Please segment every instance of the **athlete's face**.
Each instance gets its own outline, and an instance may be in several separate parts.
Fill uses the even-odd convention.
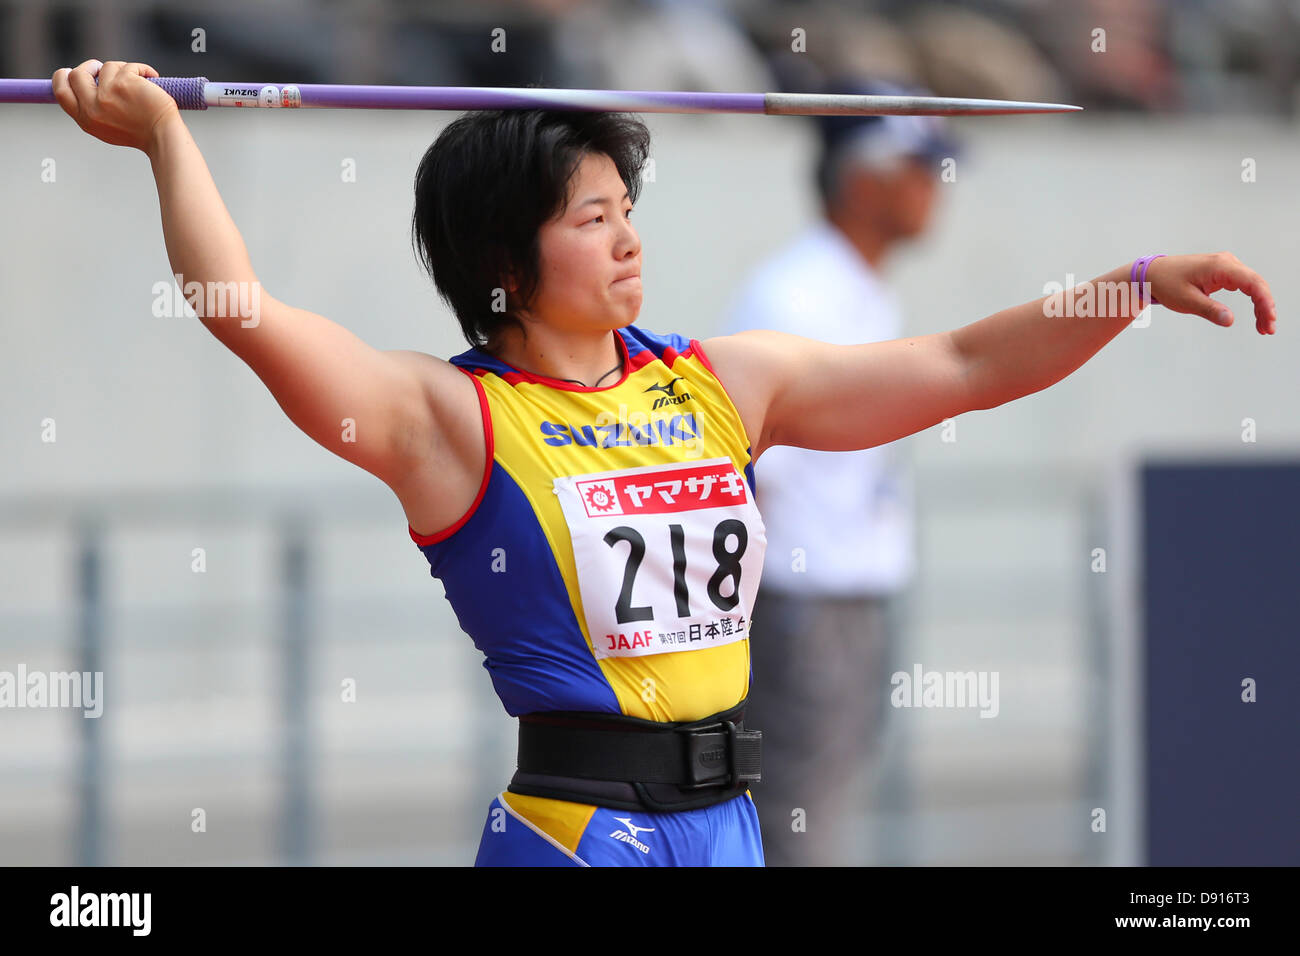
[[[605,154],[586,154],[573,176],[569,201],[563,212],[542,226],[539,232],[540,262],[540,282],[529,312],[549,326],[578,331],[621,328],[634,322],[642,305],[641,264],[641,244],[630,219],[632,206],[627,189],[613,161]]]

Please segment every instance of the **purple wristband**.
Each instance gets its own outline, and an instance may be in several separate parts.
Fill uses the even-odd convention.
[[[1136,259],[1132,265],[1129,282],[1138,284],[1137,294],[1140,305],[1142,300],[1142,288],[1145,284],[1147,271],[1151,262],[1158,258],[1163,257],[1167,254],[1156,254]],[[1160,304],[1153,294],[1149,304]]]

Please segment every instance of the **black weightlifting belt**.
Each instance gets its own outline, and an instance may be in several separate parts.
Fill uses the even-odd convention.
[[[759,781],[761,732],[743,729],[744,701],[730,709],[695,722],[657,722],[619,715],[578,712],[550,712],[522,715],[519,720],[518,768],[507,788],[509,792],[590,804],[617,809],[659,812],[694,809],[719,803],[744,793],[748,786]]]

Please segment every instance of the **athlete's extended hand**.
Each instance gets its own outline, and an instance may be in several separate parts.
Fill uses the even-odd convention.
[[[1257,331],[1261,334],[1275,334],[1277,320],[1276,305],[1267,281],[1227,251],[1213,254],[1174,256],[1164,256],[1151,261],[1145,277],[1160,304],[1177,312],[1199,315],[1224,327],[1232,326],[1234,320],[1231,311],[1225,306],[1209,297],[1211,293],[1222,290],[1245,292],[1253,300]]]
[[[109,144],[136,148],[146,151],[153,131],[159,123],[179,113],[175,100],[164,90],[143,78],[159,76],[155,69],[145,64],[110,61],[106,63],[93,59],[84,62],[75,68],[61,68],[52,75],[53,92],[57,102],[86,132]]]

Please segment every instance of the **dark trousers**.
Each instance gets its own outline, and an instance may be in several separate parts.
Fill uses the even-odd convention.
[[[884,599],[803,597],[760,588],[753,610],[749,640],[753,673],[744,726],[763,732],[762,781],[750,788],[759,814],[767,866],[863,864],[856,842],[857,821],[869,801],[863,783],[876,753],[890,684],[885,669],[890,661]]]

